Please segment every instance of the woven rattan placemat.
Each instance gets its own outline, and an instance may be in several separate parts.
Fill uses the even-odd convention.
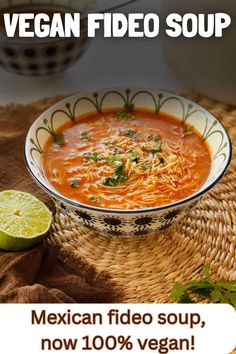
[[[74,252],[96,267],[98,271],[107,271],[118,289],[123,293],[123,302],[135,303],[150,302],[169,302],[170,289],[175,281],[184,282],[202,276],[204,264],[210,264],[213,277],[236,280],[236,152],[236,108],[199,96],[192,96],[191,98],[209,110],[220,119],[228,130],[234,145],[234,151],[232,163],[227,173],[221,182],[201,199],[197,205],[187,218],[164,234],[147,237],[124,238],[98,235],[80,226],[63,214],[61,210],[56,209],[55,222],[50,237],[50,241]]]
[[[55,216],[55,222],[53,226],[49,241],[72,251],[96,267],[98,271],[105,270],[111,277],[118,291],[123,294],[122,302],[169,302],[169,294],[172,284],[177,281],[184,282],[193,278],[202,277],[203,264],[210,263],[214,278],[223,278],[236,280],[236,108],[199,96],[189,97],[208,109],[220,119],[227,128],[232,140],[234,148],[232,163],[226,175],[221,182],[200,201],[195,208],[183,222],[176,227],[161,235],[153,237],[131,238],[124,239],[113,237],[99,236],[77,225],[57,210]],[[23,147],[26,133],[33,121],[43,111],[63,97],[54,97],[27,105],[11,105],[0,108],[0,189],[17,189],[31,192],[52,206],[47,195],[37,187],[24,168],[23,159]]]

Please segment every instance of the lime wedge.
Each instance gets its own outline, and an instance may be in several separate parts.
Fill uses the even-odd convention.
[[[40,242],[47,233],[50,227],[52,220],[52,215],[46,205],[31,194],[23,192],[11,190],[0,192],[0,249],[11,251],[16,251],[28,248]]]

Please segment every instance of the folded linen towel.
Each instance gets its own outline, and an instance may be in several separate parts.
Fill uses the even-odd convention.
[[[40,245],[32,249],[21,252],[0,252],[0,303],[101,303],[114,302],[118,300],[114,293],[112,286],[107,275],[103,273],[97,274],[94,268],[83,261],[73,254],[53,246],[48,246]]]

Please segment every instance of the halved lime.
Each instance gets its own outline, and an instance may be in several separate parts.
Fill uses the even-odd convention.
[[[47,233],[50,227],[52,220],[52,214],[43,202],[42,202],[32,195],[28,193],[12,190],[8,190],[0,192],[0,249],[11,251],[23,250],[32,246],[40,242]]]

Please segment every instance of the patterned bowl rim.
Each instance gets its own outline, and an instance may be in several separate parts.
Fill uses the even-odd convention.
[[[78,93],[61,100],[44,111],[33,123],[30,128],[28,132],[25,140],[24,153],[24,160],[26,167],[29,172],[31,176],[35,181],[47,194],[63,203],[69,204],[73,207],[102,213],[117,214],[142,214],[160,211],[181,206],[197,199],[211,189],[221,180],[225,173],[231,161],[232,157],[232,143],[229,135],[226,128],[224,126],[216,116],[208,111],[202,106],[184,97],[170,91],[160,89],[156,89],[152,88],[147,89],[135,87],[129,87],[130,90],[141,90],[158,91],[168,95],[173,94],[177,98],[184,100],[202,109],[207,115],[211,115],[219,124],[226,135],[229,146],[229,153],[227,159],[224,163],[225,165],[218,177],[207,186],[206,187],[202,186],[201,190],[185,198],[172,203],[160,206],[155,207],[138,209],[126,210],[122,210],[97,207],[92,206],[80,203],[76,201],[70,199],[60,194],[44,185],[40,179],[36,176],[32,170],[27,158],[27,141],[29,141],[31,128],[42,118],[42,116],[48,113],[59,105],[66,103],[71,100],[75,99],[79,96],[84,95],[88,95],[93,94],[94,91],[82,91]],[[125,91],[128,87],[116,87],[108,88],[104,87],[96,90],[96,92],[105,91]]]

